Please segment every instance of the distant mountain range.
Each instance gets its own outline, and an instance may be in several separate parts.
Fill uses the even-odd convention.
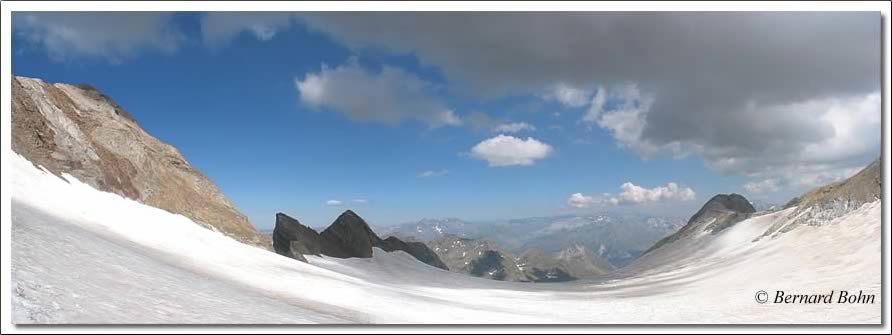
[[[569,247],[576,246],[584,247],[609,263],[611,267],[621,267],[626,265],[660,239],[674,232],[686,223],[681,218],[615,214],[601,214],[599,215],[568,215],[470,223],[457,219],[424,219],[417,222],[382,227],[382,236],[391,235],[408,240],[427,242],[433,241],[448,235],[469,239],[484,239],[496,244],[507,253],[519,255],[530,250],[537,249],[549,254],[558,253]]]

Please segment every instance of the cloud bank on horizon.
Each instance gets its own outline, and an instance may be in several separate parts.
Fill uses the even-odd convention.
[[[463,127],[491,132],[468,150],[468,156],[495,168],[530,166],[553,155],[557,148],[536,137],[511,135],[547,128],[518,120],[497,119],[482,111],[462,110],[454,104],[454,96],[485,100],[514,96],[527,96],[560,104],[563,115],[574,115],[578,125],[606,132],[618,146],[645,159],[701,157],[706,167],[725,175],[745,178],[741,188],[753,193],[768,193],[790,188],[806,188],[845,178],[880,153],[880,14],[853,12],[673,13],[206,13],[200,19],[201,42],[209,48],[222,48],[243,33],[263,41],[275,39],[279,32],[298,26],[328,37],[361,57],[366,51],[411,57],[440,71],[448,84],[443,88],[404,68],[386,65],[379,69],[366,68],[354,61],[335,65],[320,64],[317,69],[292,78],[301,102],[316,109],[344,114],[352,120],[395,125],[415,121],[430,127]],[[88,58],[122,62],[142,51],[176,52],[187,36],[171,21],[172,13],[134,13],[124,17],[105,14],[24,14],[16,15],[13,24],[16,32],[57,59]],[[597,203],[629,204],[664,201],[685,201],[695,198],[695,191],[672,182],[649,190],[628,182],[619,195],[596,196],[574,193],[566,202],[572,207],[587,207]],[[445,175],[445,170],[419,172],[420,178]]]

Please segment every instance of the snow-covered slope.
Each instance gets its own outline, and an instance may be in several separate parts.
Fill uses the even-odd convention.
[[[100,192],[66,175],[67,181],[41,170],[17,154],[8,153],[6,165],[12,196],[12,293],[14,323],[284,323],[317,322],[445,323],[880,323],[880,201],[875,201],[819,227],[803,227],[774,238],[751,242],[776,221],[785,218],[784,211],[745,220],[717,234],[667,246],[617,273],[601,279],[552,284],[509,283],[471,277],[430,267],[401,252],[385,253],[377,249],[371,259],[341,259],[310,257],[308,264],[238,242],[216,232],[202,228],[186,218],[109,193]],[[823,293],[832,289],[878,294],[876,304],[757,304],[753,297],[758,290],[785,290],[791,293]]]

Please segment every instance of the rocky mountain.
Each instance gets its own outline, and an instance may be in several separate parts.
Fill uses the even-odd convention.
[[[501,248],[496,242],[485,240],[463,238],[445,234],[442,238],[429,242],[430,247],[447,265],[451,271],[467,274],[473,276],[503,281],[548,282],[568,281],[607,273],[612,269],[611,265],[593,252],[580,245],[574,245],[555,253],[546,252],[540,249],[533,249],[527,250],[517,256]]]
[[[518,263],[531,281],[538,282],[556,282],[573,280],[606,274],[613,269],[612,265],[590,250],[581,245],[575,244],[555,253],[547,253],[539,249],[530,249],[521,254],[518,258]]]
[[[790,201],[785,207],[796,207],[796,210],[789,214],[790,220],[773,225],[763,236],[776,236],[800,226],[817,226],[825,224],[854,210],[866,203],[872,202],[882,198],[882,162],[878,158],[856,174],[845,180],[820,187],[810,191]]]
[[[346,210],[334,222],[321,233],[299,223],[299,221],[283,213],[277,213],[275,227],[273,231],[273,247],[277,253],[306,262],[304,255],[322,255],[340,258],[349,258],[353,257],[368,258],[372,257],[374,246],[388,252],[403,251],[411,255],[420,261],[439,268],[448,270],[448,268],[433,251],[424,244],[419,242],[406,242],[392,236],[382,240],[359,215],[351,210]]]
[[[701,233],[705,233],[714,234],[750,217],[756,210],[746,198],[738,194],[718,194],[705,203],[703,207],[691,217],[686,225],[673,234],[659,241],[644,253],[647,253],[657,249],[664,245]]]
[[[473,276],[497,280],[510,281],[528,281],[527,277],[516,262],[515,257],[500,248],[492,241],[464,238],[449,234],[447,234],[436,240],[428,242],[429,246],[446,264],[451,271],[468,274]]]
[[[45,82],[39,79],[15,76],[12,81],[11,144],[12,150],[56,175],[69,174],[102,191],[112,192],[148,205],[183,215],[204,226],[246,243],[268,248],[270,244],[205,175],[191,166],[176,148],[155,138],[143,130],[132,117],[110,98],[89,85],[74,85]]]

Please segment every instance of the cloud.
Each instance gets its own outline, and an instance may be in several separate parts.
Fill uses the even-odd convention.
[[[51,59],[59,62],[77,58],[103,59],[116,64],[143,51],[156,51],[167,54],[175,52],[185,39],[173,20],[173,13],[121,12],[64,12],[28,13],[13,14],[13,31],[27,42],[38,46],[46,51]]]
[[[447,170],[429,170],[418,173],[418,177],[427,178],[434,177],[438,177],[447,175],[450,172]]]
[[[469,113],[463,117],[464,124],[473,129],[478,130],[490,130],[501,123],[502,121],[498,119],[492,117],[485,113],[477,111],[472,111],[474,112]]]
[[[598,89],[587,112],[581,119],[586,122],[592,122],[609,131],[614,138],[621,146],[629,148],[638,152],[645,156],[650,156],[658,152],[659,146],[641,138],[646,124],[646,116],[652,103],[652,98],[642,95],[637,85],[628,84],[607,92],[603,87]],[[609,100],[612,106],[610,110],[605,109]]]
[[[744,190],[753,193],[773,193],[789,189],[806,190],[831,183],[841,181],[852,176],[863,168],[863,164],[850,167],[842,165],[807,164],[809,165],[789,166],[780,168],[769,173],[763,173],[743,185]]]
[[[601,116],[604,111],[605,106],[607,97],[607,93],[603,87],[599,87],[595,92],[587,112],[583,117],[583,121],[591,123],[597,123]]]
[[[562,83],[557,83],[544,97],[548,100],[555,100],[568,107],[582,107],[588,105],[591,92],[587,90],[578,88]]]
[[[743,186],[746,191],[753,193],[757,193],[776,192],[779,190],[778,181],[777,179],[767,179],[762,181],[754,182],[748,182]]]
[[[663,143],[645,137],[644,131],[648,125],[648,115],[652,109],[653,100],[640,92],[636,85],[628,85],[614,90],[599,89],[582,121],[596,124],[609,132],[621,146],[634,150],[647,158],[663,151],[681,157],[691,154],[702,155],[707,166],[723,174],[744,176],[752,178],[742,187],[753,193],[770,193],[788,190],[800,191],[846,178],[879,154],[881,122],[880,97],[878,92],[861,95],[810,100],[780,105],[761,105],[751,103],[734,116],[709,115],[709,120],[696,121],[709,131],[693,138]],[[746,135],[735,134],[735,128],[748,128]]]
[[[368,200],[366,199],[353,199],[352,202],[360,204],[364,204],[368,203]]]
[[[724,174],[750,177],[756,182],[776,177],[779,185],[796,185],[798,180],[780,181],[802,164],[812,171],[825,166],[834,175],[870,161],[879,154],[880,134],[880,90],[881,22],[879,13],[855,12],[734,12],[620,13],[482,13],[366,14],[332,13],[306,15],[302,21],[358,52],[369,49],[416,56],[424,64],[437,67],[449,81],[450,89],[487,98],[528,94],[556,100],[570,107],[585,105],[583,97],[588,97],[588,108],[581,120],[609,132],[618,144],[647,158],[662,154],[678,157],[701,155],[708,166]]]
[[[414,119],[425,123],[433,127],[462,125],[460,118],[440,100],[432,95],[434,89],[432,84],[398,68],[385,66],[378,72],[372,72],[363,68],[354,60],[348,64],[333,68],[324,66],[320,72],[307,74],[301,79],[295,79],[295,84],[303,103],[315,107],[324,107],[347,115],[354,120],[379,122],[389,124],[397,124],[405,119]]]
[[[664,186],[659,186],[649,189],[638,186],[630,182],[627,182],[621,185],[622,191],[619,195],[620,203],[638,204],[648,202],[673,201],[686,201],[693,200],[696,194],[691,188],[685,187],[680,187],[672,181]]]
[[[249,33],[261,41],[267,41],[273,38],[277,32],[288,28],[293,23],[295,18],[294,14],[290,13],[250,12],[210,12],[201,17],[200,21],[202,38],[205,44],[210,47],[220,47],[228,43],[244,32]]]
[[[354,50],[373,48],[400,54],[414,54],[425,63],[439,67],[450,80],[479,94],[548,93],[563,85],[573,88],[588,87],[594,82],[611,83],[626,81],[646,83],[648,87],[673,88],[673,93],[684,92],[693,87],[708,88],[721,94],[742,93],[742,102],[754,94],[777,98],[836,90],[859,91],[878,88],[880,13],[832,12],[819,13],[765,12],[694,12],[660,13],[615,12],[614,13],[317,13],[302,15],[303,22]],[[687,102],[695,106],[714,99],[698,90],[690,94],[700,98]]]
[[[585,208],[612,205],[634,205],[648,203],[679,201],[680,202],[693,200],[696,196],[694,190],[688,187],[682,187],[672,181],[663,186],[659,186],[652,188],[645,188],[629,182],[621,184],[621,192],[616,195],[609,193],[605,193],[598,196],[590,196],[579,193],[572,194],[567,200],[567,204],[576,208]]]
[[[535,131],[537,127],[525,122],[513,122],[489,116],[488,114],[477,111],[473,111],[462,118],[463,123],[472,129],[477,130],[484,130],[496,133],[517,133],[523,131]]]
[[[587,208],[596,206],[613,205],[618,204],[618,199],[613,197],[608,194],[599,197],[591,196],[587,196],[581,193],[574,193],[568,198],[567,202],[571,207],[578,208]]]
[[[324,204],[331,206],[338,206],[342,205],[343,202],[339,200],[329,200]]]
[[[546,158],[553,151],[552,147],[533,138],[529,137],[525,140],[511,136],[501,135],[497,136],[480,142],[471,149],[471,156],[477,159],[487,161],[490,166],[497,167],[518,165],[523,166],[532,165],[536,161]]]
[[[502,133],[515,133],[523,131],[533,131],[537,129],[535,127],[525,122],[514,122],[510,123],[505,123],[497,125],[491,129],[493,132]]]

